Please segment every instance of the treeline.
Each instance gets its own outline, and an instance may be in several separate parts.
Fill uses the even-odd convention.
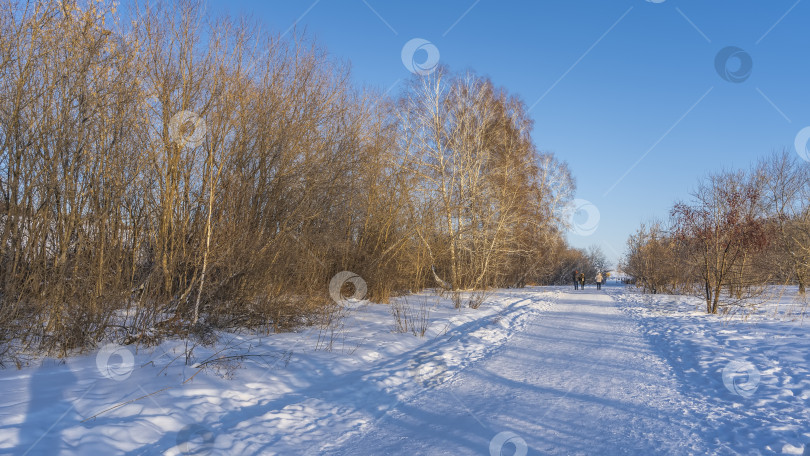
[[[804,294],[810,277],[810,164],[786,150],[762,160],[747,171],[723,172],[710,175],[701,181],[689,201],[675,203],[670,212],[670,219],[643,225],[628,239],[628,251],[621,268],[647,293],[697,293],[705,298],[707,313],[714,313],[746,305],[746,299],[760,294],[766,285],[798,285],[799,293]]]
[[[311,322],[330,304],[328,285],[338,271],[351,270],[367,283],[367,298],[382,303],[392,295],[434,286],[454,290],[555,282],[565,277],[568,262],[582,253],[569,248],[563,239],[564,211],[575,189],[567,164],[537,150],[530,137],[532,124],[523,101],[474,73],[455,74],[443,67],[427,76],[414,76],[396,98],[352,86],[347,66],[304,37],[269,36],[248,22],[204,15],[202,5],[191,1],[133,5],[125,25],[114,5],[101,2],[22,2],[0,0],[0,352],[10,355],[36,349],[59,355],[109,339],[122,343],[147,342],[201,327],[279,330]]]

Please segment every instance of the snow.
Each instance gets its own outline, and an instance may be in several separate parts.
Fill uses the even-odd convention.
[[[421,304],[432,309],[424,338],[396,330],[388,305],[362,303],[329,332],[307,327],[298,332],[272,335],[223,334],[214,348],[195,346],[187,364],[185,341],[173,341],[149,348],[105,346],[91,354],[60,360],[43,360],[33,367],[0,370],[0,454],[405,454],[810,454],[810,381],[807,364],[810,348],[807,326],[791,304],[799,301],[794,291],[778,299],[779,306],[765,305],[747,319],[703,315],[698,301],[682,296],[642,295],[629,288],[608,285],[603,291],[548,287],[494,291],[479,309],[454,309],[450,300],[424,293],[398,301],[416,314]],[[224,360],[202,369],[195,367],[213,356],[251,356]]]
[[[719,454],[810,454],[810,372],[807,365],[810,360],[810,322],[801,318],[807,302],[797,295],[796,287],[790,287],[785,294],[780,286],[753,315],[726,318],[706,315],[701,311],[706,305],[699,299],[661,295],[656,296],[614,291],[613,296],[622,301],[625,309],[635,320],[643,322],[643,330],[651,346],[665,358],[674,371],[685,395],[691,398],[699,423],[713,451]]]

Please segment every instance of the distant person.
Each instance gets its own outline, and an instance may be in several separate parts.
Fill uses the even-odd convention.
[[[603,281],[603,277],[601,273],[602,272],[598,272],[595,278],[597,287],[597,290],[601,290],[602,283]]]
[[[585,284],[585,276],[584,272],[582,273],[580,273],[579,278],[580,286],[582,290],[584,290]]]
[[[573,278],[575,290],[578,290],[578,288],[579,274],[577,270],[574,270],[573,273]]]

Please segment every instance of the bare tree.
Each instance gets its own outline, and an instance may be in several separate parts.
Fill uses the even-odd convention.
[[[446,281],[439,276],[446,275],[450,289],[478,288],[508,283],[523,283],[546,237],[558,235],[555,230],[560,224],[560,208],[569,197],[573,182],[565,166],[549,155],[537,155],[529,135],[532,126],[522,102],[495,88],[491,82],[469,73],[454,76],[444,67],[427,77],[415,77],[400,103],[400,123],[403,134],[400,140],[403,162],[417,178],[415,193],[417,211],[422,219],[417,232],[439,274],[435,278],[440,285]]]
[[[790,152],[785,150],[760,161],[756,169],[764,184],[763,206],[768,218],[775,226],[777,234],[777,241],[774,246],[779,252],[775,261],[769,265],[773,268],[790,268],[782,274],[798,283],[800,293],[805,294],[807,281],[810,276],[810,231],[807,227],[810,222],[810,199],[810,164],[799,160]]]
[[[692,279],[688,276],[691,271],[688,262],[684,261],[681,256],[678,247],[673,237],[660,221],[654,220],[648,226],[644,224],[627,240],[627,252],[620,266],[621,270],[633,278],[636,285],[642,288],[644,292],[657,293],[673,293],[689,291]]]
[[[708,313],[717,313],[722,289],[739,290],[754,284],[741,281],[743,275],[736,271],[744,270],[750,255],[763,249],[768,245],[769,239],[767,228],[761,219],[759,210],[762,197],[762,192],[757,179],[740,172],[712,175],[693,192],[693,203],[677,203],[672,210],[676,238],[685,248],[700,278]]]

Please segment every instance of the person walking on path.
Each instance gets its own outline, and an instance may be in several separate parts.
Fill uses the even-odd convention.
[[[577,270],[574,270],[573,273],[573,277],[575,290],[578,290],[578,287],[579,275]]]
[[[582,273],[580,273],[579,278],[580,286],[582,290],[584,290],[585,284],[585,276],[584,272]]]
[[[598,272],[595,278],[597,287],[597,290],[601,290],[601,287],[603,279],[601,272]]]

